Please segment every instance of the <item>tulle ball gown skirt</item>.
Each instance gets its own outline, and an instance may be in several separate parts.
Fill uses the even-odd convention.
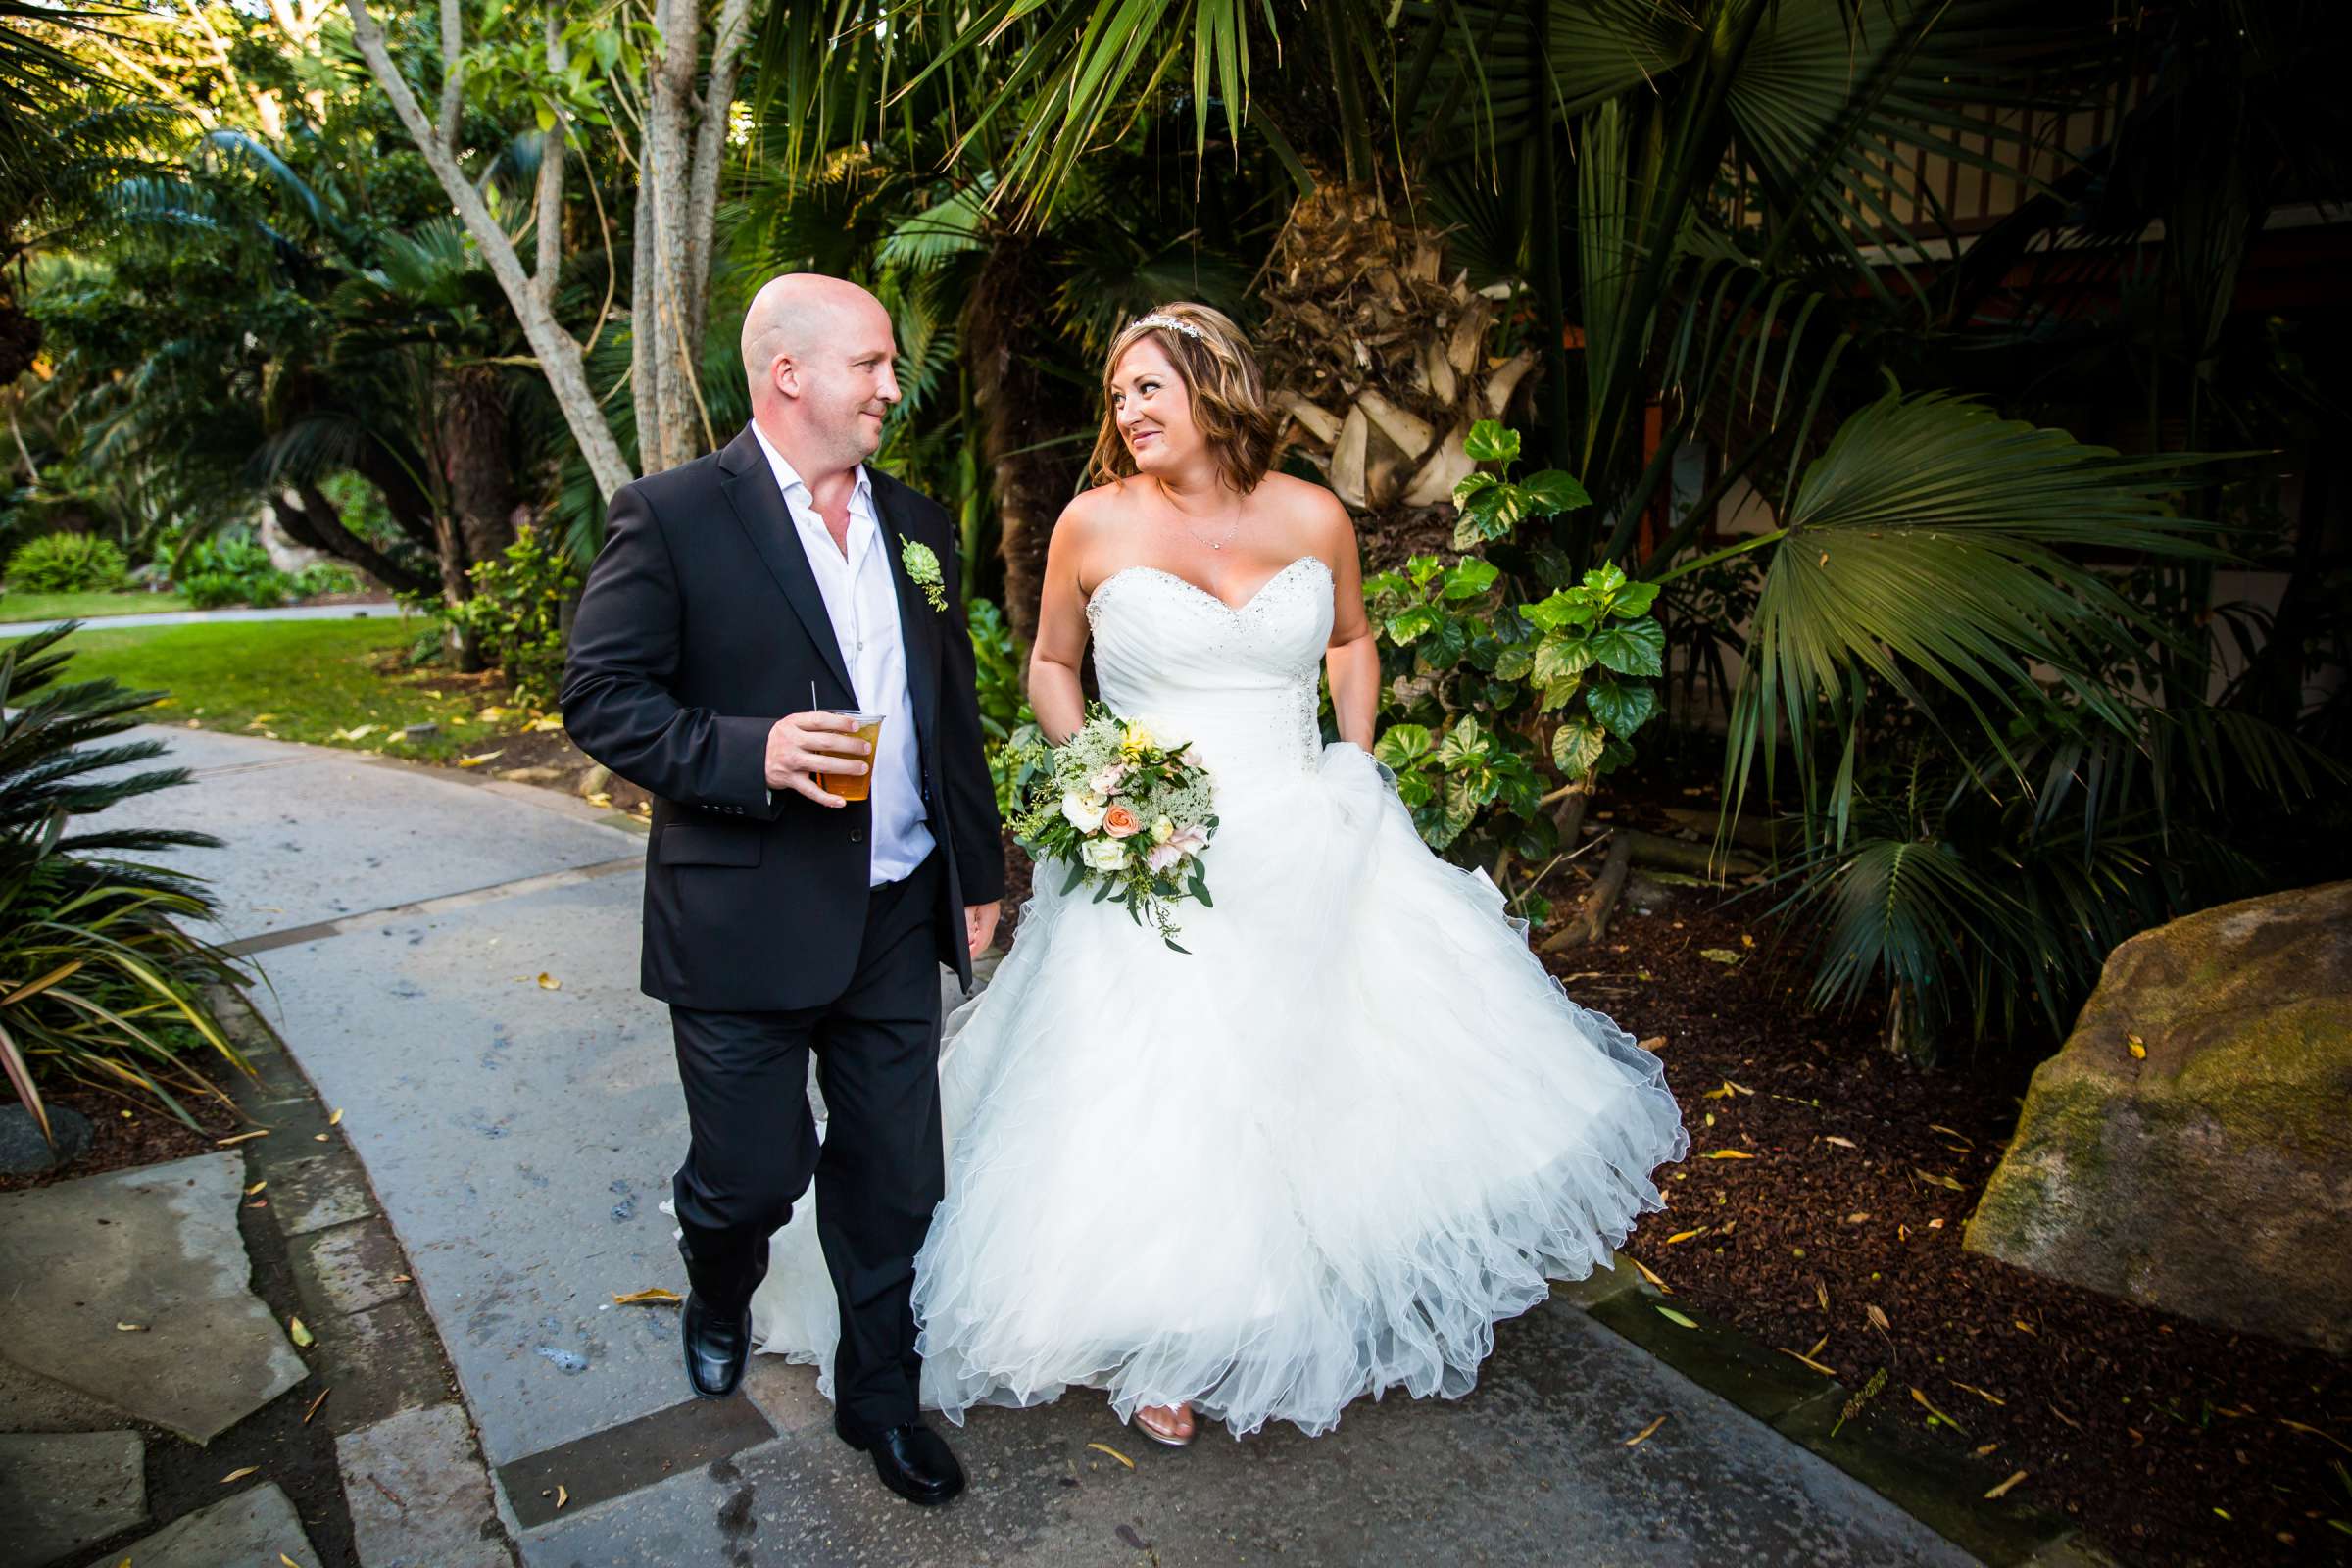
[[[1607,1261],[1639,1213],[1661,1206],[1650,1172],[1685,1150],[1679,1114],[1655,1057],[1605,1017],[1573,1004],[1534,957],[1492,884],[1433,857],[1361,750],[1335,746],[1289,790],[1225,813],[1208,865],[1214,908],[1182,907],[1179,955],[1113,906],[1063,895],[1051,867],[982,1004],[964,1009],[942,1069],[952,1171],[917,1266],[916,1307],[928,1400],[954,1417],[969,1404],[1050,1400],[1073,1383],[1104,1388],[1118,1413],[1187,1401],[1240,1435],[1277,1418],[1320,1434],[1359,1396],[1465,1394],[1493,1346],[1494,1326]]]

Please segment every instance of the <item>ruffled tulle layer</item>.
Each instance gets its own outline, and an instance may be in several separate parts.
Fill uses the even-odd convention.
[[[1243,1435],[1273,1419],[1327,1431],[1352,1399],[1399,1387],[1414,1396],[1466,1394],[1493,1346],[1494,1325],[1606,1261],[1641,1213],[1662,1206],[1650,1172],[1683,1154],[1687,1140],[1657,1060],[1602,1015],[1577,1005],[1539,964],[1493,884],[1431,856],[1364,752],[1334,745],[1314,768],[1252,787],[1245,804],[1219,803],[1224,824],[1205,863],[1215,907],[1181,906],[1183,956],[1115,907],[1041,885],[989,990],[951,1017],[941,1078],[950,1144],[948,1193],[916,1262],[924,1403],[956,1419],[973,1403],[1040,1403],[1075,1383],[1104,1389],[1117,1412],[1186,1401]],[[807,1205],[782,1235],[755,1311],[763,1348],[826,1366],[837,1330]]]

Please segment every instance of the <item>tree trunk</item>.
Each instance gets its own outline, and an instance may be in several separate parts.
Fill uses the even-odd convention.
[[[382,32],[363,0],[344,0],[353,24],[353,39],[369,71],[439,181],[497,280],[541,368],[602,495],[609,497],[634,476],[603,415],[587,377],[580,344],[561,324],[525,270],[508,236],[462,167],[453,146],[443,141],[392,58]]]
[[[1442,238],[1396,220],[1376,190],[1328,183],[1295,204],[1259,290],[1269,312],[1258,338],[1272,400],[1292,416],[1294,446],[1322,469],[1333,490],[1355,515],[1367,564],[1385,568],[1419,551],[1449,549],[1455,517],[1448,504],[1453,486],[1475,466],[1462,446],[1473,421],[1503,416],[1535,362],[1530,352],[1490,368],[1485,346],[1495,307],[1459,278],[1446,279]]]
[[[1002,238],[987,260],[962,312],[962,334],[980,418],[979,432],[1000,522],[1000,548],[1004,567],[1004,610],[1014,636],[1024,645],[1035,641],[1047,550],[1054,524],[1078,486],[1089,446],[1084,444],[1043,445],[1066,433],[1068,395],[1040,368],[1047,356],[1023,336],[1028,324],[1046,319],[1049,288],[1029,238]]]
[[[334,556],[360,568],[385,586],[398,591],[416,593],[432,591],[434,580],[394,562],[345,526],[334,504],[313,485],[303,484],[291,497],[279,491],[269,498],[274,515],[294,542]]]
[[[508,397],[499,372],[494,367],[472,366],[442,376],[436,398],[437,445],[442,456],[448,507],[458,525],[458,542],[465,568],[494,559],[515,539],[513,517],[516,500],[509,439]]]

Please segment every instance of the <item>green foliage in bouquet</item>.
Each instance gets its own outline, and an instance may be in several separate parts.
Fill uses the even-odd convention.
[[[1150,921],[1169,948],[1183,954],[1169,907],[1188,897],[1213,908],[1200,859],[1218,825],[1209,776],[1186,744],[1165,744],[1141,723],[1119,719],[1098,703],[1090,705],[1082,727],[1058,747],[1029,746],[1011,766],[1023,802],[1010,820],[1016,837],[1037,861],[1056,860],[1067,868],[1064,896],[1092,882],[1095,901],[1119,903],[1139,925]]]

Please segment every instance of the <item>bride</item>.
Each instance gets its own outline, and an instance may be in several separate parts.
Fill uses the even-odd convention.
[[[1102,702],[1166,742],[1191,741],[1212,773],[1220,829],[1201,860],[1214,906],[1180,905],[1182,954],[1122,910],[1043,873],[993,983],[950,1018],[941,1069],[948,1184],[915,1266],[923,1401],[958,1422],[971,1404],[1051,1401],[1073,1382],[1105,1390],[1114,1412],[1165,1444],[1190,1443],[1203,1415],[1243,1436],[1277,1418],[1319,1435],[1359,1396],[1466,1394],[1493,1346],[1493,1326],[1606,1262],[1639,1214],[1662,1206],[1649,1173],[1685,1153],[1686,1138],[1657,1061],[1604,1016],[1578,1006],[1538,963],[1493,883],[1434,857],[1370,753],[1380,674],[1348,514],[1326,489],[1269,470],[1279,430],[1250,348],[1230,319],[1205,307],[1176,303],[1128,325],[1109,351],[1093,487],[1069,505],[1053,534],[1028,690],[1041,729],[1057,743],[1082,723],[1080,658],[1091,635]],[[818,1365],[828,1396],[837,1309],[805,1202],[778,1238],[753,1311],[760,1348]],[[1339,740],[1325,744],[1318,726],[1318,662],[1327,672]]]

